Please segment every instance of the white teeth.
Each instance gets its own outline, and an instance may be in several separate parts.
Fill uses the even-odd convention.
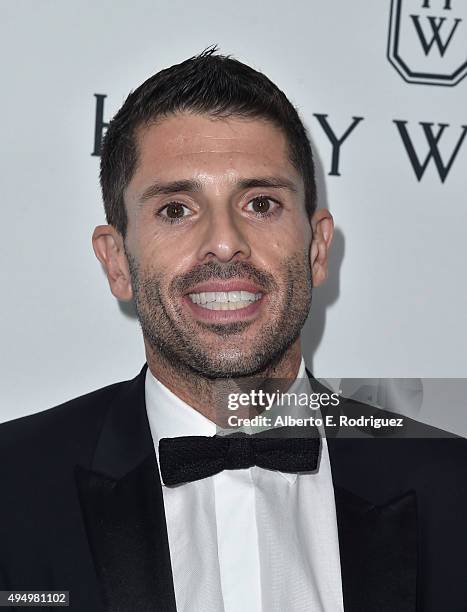
[[[235,310],[247,307],[253,302],[258,300],[262,297],[263,293],[253,293],[241,290],[242,291],[216,292],[211,292],[191,293],[189,296],[192,302],[210,310]]]

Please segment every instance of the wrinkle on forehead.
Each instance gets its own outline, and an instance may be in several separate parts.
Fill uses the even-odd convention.
[[[203,154],[227,155],[233,155],[238,154],[245,155],[245,154],[253,156],[256,158],[259,156],[257,150],[251,150],[246,151],[240,148],[236,149],[228,149],[222,150],[214,148],[202,148],[200,147],[193,150],[187,151],[185,147],[183,151],[178,152],[168,153],[168,156],[175,158],[180,157],[184,157],[188,158],[198,154],[202,155]],[[263,157],[267,157],[266,153],[262,152]]]
[[[266,152],[271,145],[264,140],[257,137],[248,137],[244,135],[240,136],[234,135],[226,137],[197,133],[188,135],[180,134],[175,137],[166,139],[163,146],[166,151],[170,151],[173,156],[202,153],[216,153],[237,154],[254,153],[257,155],[259,151]]]
[[[191,113],[178,113],[167,117],[148,126],[139,129],[140,149],[155,146],[173,154],[204,153],[218,153],[222,152],[243,153],[253,149],[257,150],[270,147],[272,138],[274,145],[282,150],[287,147],[285,136],[280,129],[269,121],[264,119],[238,117],[234,116],[226,118],[214,118],[207,115],[198,115]]]

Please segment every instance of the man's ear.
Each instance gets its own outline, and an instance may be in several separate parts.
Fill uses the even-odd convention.
[[[130,301],[133,297],[131,282],[127,258],[124,249],[123,239],[120,233],[111,225],[100,225],[95,228],[92,238],[93,248],[96,256],[101,263],[106,273],[112,294],[118,299],[122,301]]]
[[[311,246],[311,264],[313,287],[319,286],[327,278],[328,266],[328,253],[332,240],[334,228],[333,218],[330,212],[325,209],[317,209],[313,215],[311,221],[313,236]]]

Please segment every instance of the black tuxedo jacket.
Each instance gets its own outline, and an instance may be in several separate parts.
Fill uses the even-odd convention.
[[[175,599],[161,485],[145,408],[145,367],[135,379],[107,387],[49,410],[0,425],[0,590],[69,590],[71,612],[175,612]],[[353,438],[343,437],[336,427],[327,431],[336,501],[345,612],[461,612],[467,610],[467,441],[409,420],[402,437],[377,438],[357,429]],[[340,409],[350,414],[354,410],[372,412],[372,408],[354,402],[344,402]],[[314,510],[310,507],[310,526]]]

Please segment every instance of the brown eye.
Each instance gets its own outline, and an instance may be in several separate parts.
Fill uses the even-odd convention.
[[[186,214],[189,210],[186,206],[178,202],[171,202],[164,207],[159,213],[162,216],[172,220],[180,219],[186,216],[190,216]]]
[[[261,213],[265,213],[269,211],[270,205],[269,200],[266,198],[255,198],[253,201],[253,208],[254,212]]]
[[[266,216],[272,213],[277,203],[269,197],[263,196],[258,196],[249,201],[246,208],[250,212],[252,212],[260,216],[262,215]]]

